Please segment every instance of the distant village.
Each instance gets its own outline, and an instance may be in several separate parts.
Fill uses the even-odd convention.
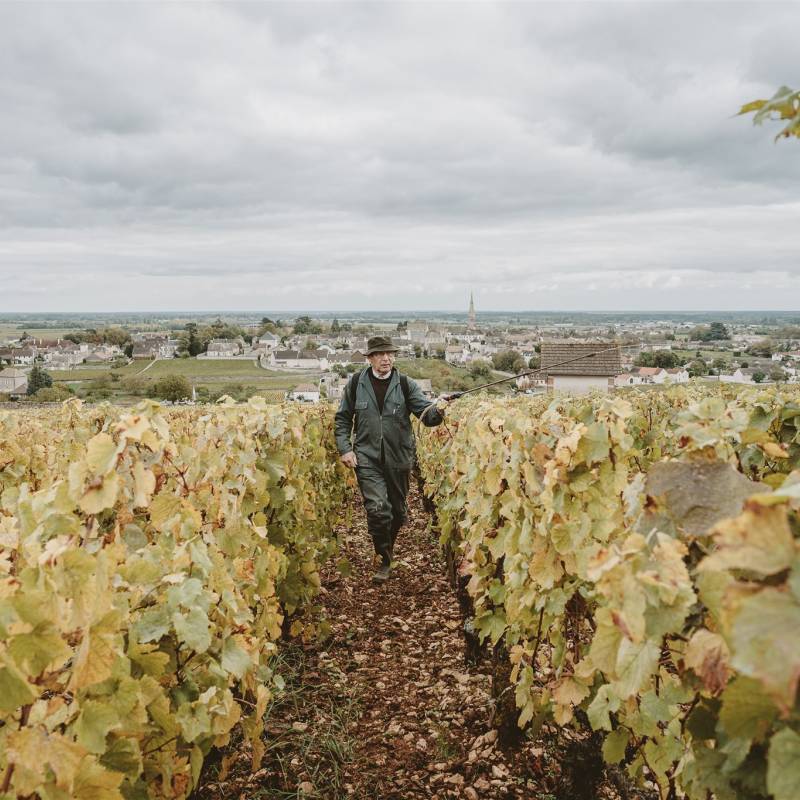
[[[488,380],[538,370],[513,382],[516,391],[531,393],[550,391],[588,392],[685,383],[693,379],[740,384],[784,382],[795,383],[800,379],[800,327],[780,326],[773,330],[757,324],[690,323],[665,320],[598,325],[560,323],[549,325],[501,325],[481,323],[471,297],[465,321],[454,324],[415,319],[396,324],[354,325],[305,317],[275,321],[268,319],[237,326],[218,319],[201,338],[202,329],[190,322],[181,330],[144,330],[108,328],[115,335],[46,337],[6,331],[0,338],[0,394],[13,401],[31,395],[29,380],[33,368],[57,374],[66,386],[73,370],[108,369],[140,363],[143,371],[148,362],[193,358],[200,368],[202,362],[247,362],[266,371],[296,376],[295,385],[283,393],[283,399],[311,402],[340,400],[348,375],[364,366],[368,336],[378,333],[390,336],[399,348],[398,357],[412,363],[427,359],[442,361],[464,374]],[[427,396],[460,386],[436,386],[430,378],[416,377]]]

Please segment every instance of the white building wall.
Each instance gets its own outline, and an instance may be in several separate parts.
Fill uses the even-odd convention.
[[[604,391],[608,391],[609,385],[609,378],[604,376],[552,376],[552,387],[554,391],[567,392],[574,394],[584,394],[594,390]]]

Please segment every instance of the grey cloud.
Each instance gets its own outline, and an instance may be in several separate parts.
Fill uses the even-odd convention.
[[[270,294],[295,309],[292,291],[316,304],[399,306],[460,304],[471,285],[493,305],[592,307],[604,298],[653,308],[671,296],[653,292],[652,285],[727,305],[766,301],[759,269],[794,290],[798,264],[797,186],[800,164],[791,143],[772,145],[772,131],[731,116],[742,102],[792,80],[800,9],[795,5],[693,4],[401,4],[371,3],[79,4],[0,5],[0,277],[19,294],[8,303],[42,305],[41,284],[54,286],[53,302],[101,308],[161,297],[167,307],[260,304],[259,280],[270,281]],[[197,278],[190,292],[180,281]]]

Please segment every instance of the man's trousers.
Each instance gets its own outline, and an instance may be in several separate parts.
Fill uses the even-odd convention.
[[[408,492],[410,470],[397,469],[384,466],[380,467],[359,465],[355,470],[367,517],[367,525],[376,553],[383,555],[392,550],[397,533],[405,521],[407,513],[406,497]]]

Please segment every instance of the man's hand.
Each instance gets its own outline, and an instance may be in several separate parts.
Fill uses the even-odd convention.
[[[354,452],[351,451],[341,456],[341,461],[344,465],[348,467],[353,468],[357,467],[357,458]]]
[[[442,413],[448,405],[454,398],[452,394],[446,394],[442,393],[434,400],[434,404],[439,412]]]

